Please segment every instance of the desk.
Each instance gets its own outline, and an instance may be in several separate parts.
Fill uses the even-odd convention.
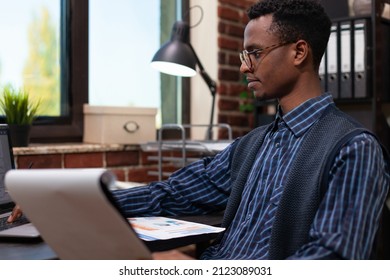
[[[29,242],[22,242],[0,241],[0,260],[40,260],[57,259],[57,256],[53,250],[43,241]],[[205,235],[186,237],[175,239],[157,241],[145,242],[147,247],[152,251],[157,251],[168,250],[183,246],[194,244],[198,244],[201,249],[208,245],[211,240],[216,237],[216,234],[211,234],[209,235]],[[221,212],[216,214],[201,216],[175,217],[183,220],[207,224],[209,225],[216,226],[220,225],[223,216]]]
[[[57,256],[53,250],[45,243],[41,241],[31,242],[18,242],[4,241],[0,241],[0,260],[40,260],[57,259]]]

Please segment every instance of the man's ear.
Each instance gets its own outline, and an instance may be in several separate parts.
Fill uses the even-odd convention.
[[[307,42],[303,40],[300,40],[295,43],[295,53],[294,62],[296,66],[301,65],[304,63],[306,63],[309,58],[310,48]]]

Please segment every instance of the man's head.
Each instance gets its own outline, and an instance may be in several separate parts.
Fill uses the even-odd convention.
[[[248,15],[250,20],[245,29],[244,38],[244,51],[240,53],[241,63],[241,72],[246,74],[249,88],[253,91],[256,98],[263,99],[269,99],[278,98],[280,104],[286,111],[302,102],[308,98],[321,94],[318,72],[318,68],[323,54],[326,48],[330,33],[331,23],[322,6],[316,2],[309,0],[263,0],[250,8]]]
[[[314,0],[262,0],[251,7],[248,11],[248,16],[250,20],[263,16],[271,14],[273,17],[273,22],[269,31],[278,36],[281,42],[290,43],[296,42],[301,39],[306,41],[312,49],[314,66],[317,68],[325,51],[329,38],[331,26],[331,21],[324,9],[318,1]]]

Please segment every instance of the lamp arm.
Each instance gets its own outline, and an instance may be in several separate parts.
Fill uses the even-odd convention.
[[[208,74],[204,69],[200,69],[200,73],[202,77],[208,86],[213,97],[216,93],[216,85],[215,81],[211,79],[211,78]]]
[[[188,44],[192,51],[194,55],[197,65],[198,65],[200,74],[205,82],[209,88],[212,95],[214,97],[216,93],[216,83],[209,75],[205,70],[201,62],[191,44]]]

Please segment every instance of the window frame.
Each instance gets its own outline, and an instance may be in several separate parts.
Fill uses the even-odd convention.
[[[162,118],[162,124],[174,123],[185,124],[190,124],[190,93],[191,77],[177,77],[162,73],[160,74],[161,84],[161,110],[163,115]],[[161,20],[161,25],[164,25],[161,36],[161,45],[170,39],[172,30],[173,23],[178,20],[182,20],[190,22],[190,14],[189,12],[190,8],[189,1],[181,0],[176,0],[182,4],[176,5],[176,15],[181,14],[183,18],[170,20],[164,19]],[[167,137],[175,137],[176,133],[171,131],[166,131]],[[178,14],[177,5],[181,9]],[[167,23],[172,20],[172,24]],[[179,93],[182,97],[177,97]],[[178,112],[179,108],[181,108],[181,112]],[[163,8],[161,8],[161,12],[163,12]],[[179,84],[181,88],[177,88]],[[163,101],[164,98],[168,100]],[[179,101],[181,104],[177,105]],[[187,133],[189,133],[188,129]]]
[[[67,111],[67,116],[61,117],[39,117],[34,123],[31,130],[30,142],[35,143],[78,142],[82,142],[83,132],[83,104],[88,103],[88,5],[88,0],[62,0],[61,3],[61,97],[61,103],[68,101],[69,108],[61,109]]]
[[[181,120],[183,124],[190,124],[191,122],[190,116],[191,116],[190,96],[191,92],[191,78],[189,77],[184,77],[183,79],[182,77],[181,87],[182,101],[182,105]],[[186,16],[187,17],[182,19],[188,21],[189,24],[190,20],[190,12],[189,14],[190,6],[189,1],[182,0],[182,15]],[[190,135],[190,131],[188,131],[188,135]]]

